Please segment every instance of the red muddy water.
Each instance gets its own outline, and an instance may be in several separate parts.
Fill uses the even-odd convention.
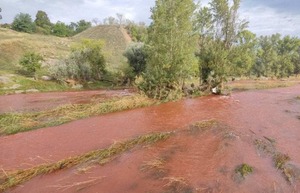
[[[54,108],[61,105],[72,104],[88,103],[94,100],[100,101],[103,100],[114,97],[118,97],[128,95],[130,95],[130,91],[126,90],[96,90],[92,91],[85,91],[63,92],[37,93],[29,94],[4,95],[0,96],[0,113],[13,112],[18,112],[39,111]]]
[[[58,161],[67,157],[82,154],[89,151],[106,147],[117,141],[122,141],[146,133],[164,131],[177,131],[167,140],[150,146],[138,147],[120,156],[104,166],[95,165],[87,166],[81,166],[37,177],[7,192],[36,193],[58,192],[115,193],[132,192],[136,193],[177,192],[237,193],[243,192],[248,193],[279,193],[300,192],[300,184],[296,174],[292,183],[288,182],[282,172],[275,168],[271,156],[258,150],[254,144],[254,140],[274,139],[276,151],[290,155],[292,165],[296,166],[296,173],[300,171],[299,167],[300,163],[300,101],[295,98],[300,95],[300,85],[294,87],[234,93],[231,97],[213,96],[183,100],[150,107],[115,113],[72,122],[64,125],[0,138],[0,167],[5,170],[28,168],[38,164]],[[188,125],[199,121],[214,119],[220,123],[211,130],[201,132],[193,132],[188,129]],[[253,173],[243,179],[236,174],[235,168],[243,162],[253,166]],[[151,167],[149,163],[156,163],[157,159],[161,161],[160,167]]]

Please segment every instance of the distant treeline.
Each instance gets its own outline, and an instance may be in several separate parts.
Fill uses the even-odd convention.
[[[103,19],[102,21],[95,17],[92,21],[81,20],[77,22],[72,22],[69,24],[59,21],[55,23],[51,23],[46,12],[39,10],[36,15],[34,21],[30,15],[26,13],[21,13],[17,14],[11,24],[6,23],[1,25],[1,27],[8,28],[16,31],[28,33],[34,33],[48,35],[52,35],[60,37],[70,37],[75,35],[89,28],[94,24],[95,26],[100,25],[118,25],[123,27],[127,29],[129,33],[133,40],[138,42],[145,41],[147,33],[147,28],[146,24],[142,22],[136,23],[133,21],[125,18],[123,14],[116,13],[116,17],[111,16]]]

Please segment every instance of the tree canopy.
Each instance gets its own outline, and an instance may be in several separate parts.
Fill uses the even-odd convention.
[[[35,26],[30,15],[25,13],[19,13],[14,19],[14,20],[11,27],[12,27],[12,29],[20,32],[33,33],[35,29]]]

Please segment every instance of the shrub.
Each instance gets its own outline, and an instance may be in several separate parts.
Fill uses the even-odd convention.
[[[56,66],[51,66],[49,69],[50,74],[56,79],[61,81],[67,78],[73,79],[83,83],[92,80],[102,80],[104,75],[106,72],[106,62],[103,55],[102,50],[103,42],[99,41],[83,40],[81,43],[73,47],[71,53],[69,57],[58,62]]]
[[[134,71],[135,75],[139,75],[143,72],[145,71],[146,65],[146,58],[147,56],[144,48],[144,44],[142,43],[134,43],[130,44],[123,54],[128,60],[129,65],[133,68],[133,73]]]
[[[27,52],[29,53],[25,53],[19,62],[19,64],[23,67],[25,71],[31,75],[33,75],[35,76],[36,71],[41,68],[41,61],[43,61],[43,57],[37,53],[33,52]]]

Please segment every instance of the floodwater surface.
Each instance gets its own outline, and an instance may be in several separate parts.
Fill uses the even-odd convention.
[[[300,119],[300,102],[297,98],[300,94],[300,85],[294,87],[234,93],[230,96],[211,96],[172,102],[156,106],[114,113],[81,120],[58,126],[0,138],[0,165],[3,171],[29,168],[35,165],[54,162],[68,157],[82,154],[86,152],[107,147],[117,141],[124,141],[133,137],[153,132],[171,131],[175,133],[168,139],[149,146],[140,146],[118,156],[107,164],[101,165],[84,165],[37,177],[7,192],[16,192],[45,193],[50,192],[123,193],[127,192],[140,193],[194,192],[217,193],[277,193],[300,192]],[[275,168],[273,156],[280,153],[286,154],[291,158],[287,164],[293,165],[294,170],[289,179],[283,170]],[[207,120],[217,122],[211,128],[204,130],[194,130],[191,124]],[[242,164],[247,164],[253,167],[253,172],[243,177],[236,172],[236,168]],[[271,153],[259,148],[256,141],[261,141],[273,147]]]
[[[90,102],[97,101],[101,102],[103,100],[115,97],[119,97],[129,95],[132,93],[126,89],[124,90],[104,90],[84,91],[62,92],[37,93],[30,94],[26,94],[4,95],[0,96],[0,113],[17,112],[23,112],[38,111],[50,109],[54,108],[61,105],[89,103]]]

